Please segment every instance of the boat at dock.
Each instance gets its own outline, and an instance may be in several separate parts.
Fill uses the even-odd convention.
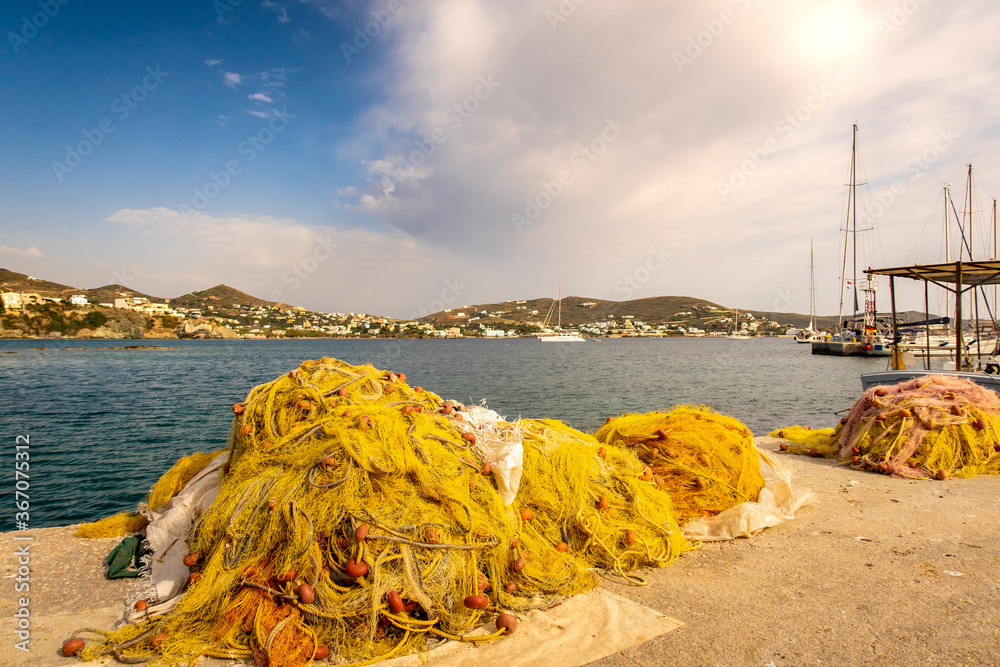
[[[870,278],[864,281],[858,281],[857,258],[857,195],[858,187],[857,174],[859,149],[857,140],[858,126],[855,122],[853,126],[852,153],[847,208],[848,213],[845,233],[840,306],[840,331],[811,342],[812,354],[834,356],[890,356],[891,346],[885,335],[888,328],[886,322],[878,317],[876,305],[876,293],[878,289],[878,282]],[[853,292],[853,317],[846,319],[844,313],[844,296],[847,284],[848,248],[853,251],[853,278],[850,282]],[[859,287],[864,296],[864,316],[858,316],[858,295]]]
[[[986,346],[982,340],[972,345],[967,340],[962,328],[956,324],[955,340],[952,346],[953,358],[944,364],[944,370],[931,369],[929,343],[925,357],[923,368],[916,368],[915,355],[901,346],[896,346],[889,370],[881,372],[862,375],[862,386],[867,388],[933,374],[949,374],[965,377],[1000,393],[1000,348],[994,338],[991,346]],[[955,323],[962,323],[962,302],[964,294],[991,285],[1000,285],[1000,261],[960,261],[931,265],[917,265],[879,269],[869,269],[869,273],[888,276],[890,281],[890,293],[894,295],[894,280],[898,277],[919,280],[941,286],[955,295]],[[898,334],[894,332],[894,338],[898,338]]]
[[[974,245],[971,240],[973,201],[972,164],[968,168],[967,195],[967,220],[960,228],[962,235],[958,261],[938,264],[917,265],[867,270],[868,275],[889,276],[891,301],[893,305],[893,339],[895,343],[889,371],[862,375],[862,384],[865,388],[942,372],[967,378],[1000,393],[1000,339],[996,322],[997,293],[994,289],[992,309],[984,287],[1000,285],[1000,262],[995,259],[980,261],[972,259]],[[932,334],[927,289],[924,290],[924,335],[919,339],[924,345],[923,350],[916,349],[916,338],[909,344],[905,343],[895,323],[895,293],[894,282],[896,278],[906,278],[943,287],[954,301],[954,317],[949,321],[945,317],[936,322],[953,325],[952,339]],[[963,329],[963,301],[969,297],[972,324],[969,332]],[[943,370],[931,369],[931,358],[946,357]],[[990,317],[987,324],[979,323],[981,301]],[[996,238],[996,199],[994,201],[994,242]],[[917,368],[916,359],[922,357],[922,368]],[[946,211],[950,201],[946,187]],[[969,259],[961,259],[965,253]]]

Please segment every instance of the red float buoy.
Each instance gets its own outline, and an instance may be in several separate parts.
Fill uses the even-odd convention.
[[[364,561],[355,562],[355,559],[350,559],[345,568],[347,575],[353,578],[359,578],[365,576],[368,572],[368,567]]]
[[[514,615],[508,613],[498,614],[495,624],[497,630],[504,629],[504,635],[508,635],[512,633],[516,630],[518,622]]]
[[[394,588],[388,592],[387,598],[388,600],[388,605],[392,613],[398,614],[404,611],[405,607],[400,595]]]
[[[469,595],[464,600],[464,605],[470,609],[486,609],[489,605],[489,600],[486,596],[478,595]]]
[[[63,643],[62,650],[63,654],[68,657],[76,655],[78,651],[82,649],[85,645],[84,639],[76,638],[72,638]]]
[[[315,599],[315,593],[312,587],[308,583],[303,583],[298,586],[297,591],[296,591],[300,601],[304,604],[312,604]]]

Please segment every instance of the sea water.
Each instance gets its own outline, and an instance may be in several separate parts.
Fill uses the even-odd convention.
[[[810,347],[786,338],[731,340],[708,338],[669,338],[661,339],[591,339],[584,343],[540,343],[534,339],[493,340],[323,339],[204,341],[0,341],[0,431],[4,444],[2,479],[7,489],[14,489],[15,438],[30,438],[30,528],[85,522],[135,507],[155,481],[184,454],[224,448],[232,419],[231,404],[241,401],[252,388],[289,371],[301,361],[327,356],[407,374],[408,383],[466,403],[484,403],[509,419],[528,417],[558,419],[587,432],[595,431],[609,415],[667,409],[681,403],[706,405],[742,421],[758,436],[787,425],[833,426],[861,391],[859,374],[886,369],[886,359],[812,356]],[[13,512],[7,511],[5,530],[15,529]],[[144,349],[114,349],[136,344]]]

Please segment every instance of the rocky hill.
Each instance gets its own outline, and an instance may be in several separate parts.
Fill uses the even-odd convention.
[[[191,292],[169,300],[171,305],[189,308],[202,307],[212,304],[217,309],[227,309],[242,305],[254,307],[262,306],[267,307],[279,305],[275,302],[258,298],[224,284],[221,284],[205,290]]]
[[[643,322],[652,326],[671,323],[702,328],[734,315],[734,309],[699,298],[684,296],[664,296],[622,301],[570,296],[562,299],[561,316],[564,327],[579,326],[612,319],[621,320],[625,318]],[[550,325],[554,325],[557,318],[554,298],[538,298],[520,301],[468,305],[427,315],[419,320],[439,326],[456,326],[475,317],[490,324],[504,324],[520,325],[544,320],[551,307]],[[810,323],[808,314],[741,309],[741,315],[750,313],[759,320],[770,320],[789,327],[805,328]],[[815,319],[818,329],[831,331],[837,328],[839,318],[835,316],[822,316]],[[900,321],[923,321],[923,313],[907,312],[899,313]]]
[[[211,304],[217,310],[227,310],[239,305],[252,307],[282,305],[275,302],[264,300],[223,284],[205,290],[192,292],[173,298],[167,298],[146,294],[119,284],[112,284],[90,289],[84,289],[40,279],[5,269],[0,269],[0,291],[33,292],[45,297],[67,298],[75,294],[83,294],[92,304],[105,303],[113,303],[115,298],[132,297],[145,298],[152,302],[167,302],[174,306],[190,308],[203,308]]]

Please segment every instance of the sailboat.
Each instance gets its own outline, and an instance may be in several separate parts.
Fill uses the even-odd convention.
[[[889,356],[892,352],[892,347],[879,330],[876,305],[876,293],[878,289],[878,282],[870,277],[866,280],[857,281],[857,175],[858,149],[857,142],[858,126],[855,122],[853,126],[852,155],[851,159],[847,223],[845,234],[840,307],[840,331],[834,335],[812,342],[811,354],[842,356]],[[850,283],[853,289],[854,305],[854,316],[850,319],[844,319],[844,295],[847,282],[847,260],[849,246],[853,252],[853,279]],[[864,309],[863,318],[858,318],[858,288],[864,293]]]
[[[725,338],[729,340],[749,340],[750,336],[746,334],[740,333],[739,324],[739,317],[738,304],[735,309],[734,329]]]
[[[863,390],[874,386],[891,384],[931,374],[944,374],[969,379],[1000,394],[1000,344],[997,339],[997,327],[993,308],[985,303],[991,324],[981,326],[979,320],[980,297],[986,302],[985,287],[1000,285],[1000,262],[996,258],[996,246],[991,260],[977,260],[973,258],[973,193],[972,164],[968,168],[967,194],[968,222],[960,227],[961,242],[958,260],[942,264],[920,265],[868,270],[869,275],[876,274],[889,276],[890,291],[894,290],[894,278],[899,277],[933,283],[947,290],[954,298],[954,345],[951,350],[954,359],[944,363],[943,370],[931,369],[929,348],[925,357],[923,369],[907,368],[908,361],[901,346],[891,360],[891,369],[883,372],[863,374],[861,378]],[[970,341],[963,330],[963,301],[969,297],[974,340]],[[925,289],[925,324],[929,330],[930,323],[928,297]]]
[[[813,247],[813,243],[811,239],[810,248],[810,319],[808,328],[800,330],[795,337],[797,343],[810,343],[816,341],[823,341],[824,335],[815,329],[815,312],[816,308],[815,285],[815,271]]]
[[[542,326],[543,331],[542,335],[538,336],[538,340],[542,342],[585,342],[585,339],[580,336],[578,332],[572,331],[563,331],[561,325],[561,299],[562,281],[560,281],[558,291],[557,299],[550,307]],[[553,306],[557,307],[557,325],[555,331],[550,333],[544,333],[552,313]]]

